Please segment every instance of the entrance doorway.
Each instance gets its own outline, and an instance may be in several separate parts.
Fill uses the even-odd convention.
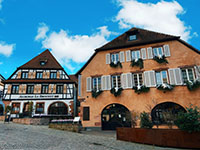
[[[102,130],[116,130],[117,127],[131,127],[131,115],[128,109],[124,106],[120,104],[111,104],[107,106],[103,109],[103,110],[101,114],[102,128]]]
[[[48,114],[53,115],[67,115],[68,113],[68,108],[66,104],[62,102],[56,102],[50,105],[48,110]]]

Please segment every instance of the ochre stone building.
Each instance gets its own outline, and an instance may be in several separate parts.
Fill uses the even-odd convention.
[[[190,83],[196,83],[200,78],[200,51],[199,51],[178,37],[136,28],[131,29],[105,45],[95,50],[95,52],[85,65],[77,73],[79,85],[78,94],[78,98],[81,103],[80,112],[83,127],[95,127],[105,129],[114,129],[118,126],[130,126],[130,121],[127,114],[135,112],[140,113],[144,111],[151,113],[154,124],[163,124],[167,123],[163,119],[163,113],[169,111],[176,115],[179,111],[183,111],[192,104],[200,107],[200,88],[190,91],[185,84]],[[141,65],[143,61],[143,66]]]
[[[17,68],[15,71],[7,80],[3,81],[4,85],[4,94],[3,101],[5,106],[10,105],[12,108],[12,117],[14,118],[19,117],[19,114],[23,114],[23,116],[30,115],[30,105],[34,106],[33,107],[33,111],[31,114],[33,117],[60,116],[66,117],[73,116],[74,110],[73,112],[75,106],[74,103],[76,96],[75,88],[75,83],[65,71],[62,66],[61,66],[50,52],[49,50],[46,50],[40,54],[29,61],[23,65]]]

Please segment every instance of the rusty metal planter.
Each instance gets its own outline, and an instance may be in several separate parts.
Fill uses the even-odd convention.
[[[160,146],[168,147],[187,148],[199,149],[200,147],[200,132],[192,133],[185,132],[178,129],[152,129],[132,128],[127,128],[123,127],[121,128],[117,128],[117,140],[129,141],[138,143],[155,145]]]

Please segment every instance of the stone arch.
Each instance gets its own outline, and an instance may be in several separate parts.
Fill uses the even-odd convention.
[[[55,101],[57,102],[53,102],[53,103],[49,105],[48,110],[48,114],[51,115],[67,115],[68,113],[68,105],[65,103],[61,101]]]
[[[173,115],[171,116],[176,117],[177,114],[182,111],[185,112],[186,112],[185,108],[183,107],[179,104],[172,102],[165,102],[157,104],[153,109],[152,108],[151,115],[153,124],[158,125],[167,124],[166,120],[164,118],[164,114],[168,113],[168,115]]]
[[[118,127],[131,127],[131,114],[130,112],[124,105],[116,103],[111,103],[113,104],[110,104],[105,107],[104,108],[101,113],[101,118],[102,130],[115,130],[117,126]]]

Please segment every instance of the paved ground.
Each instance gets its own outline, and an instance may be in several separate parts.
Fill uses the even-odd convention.
[[[90,131],[81,133],[76,133],[63,131],[52,129],[50,129],[46,126],[38,126],[24,125],[9,123],[11,124],[0,122],[0,150],[5,149],[23,149],[30,150],[37,149],[60,150],[65,150],[63,149],[70,150],[176,150],[178,149],[164,148],[158,147],[133,143],[121,141],[116,140],[114,132],[92,132]]]

